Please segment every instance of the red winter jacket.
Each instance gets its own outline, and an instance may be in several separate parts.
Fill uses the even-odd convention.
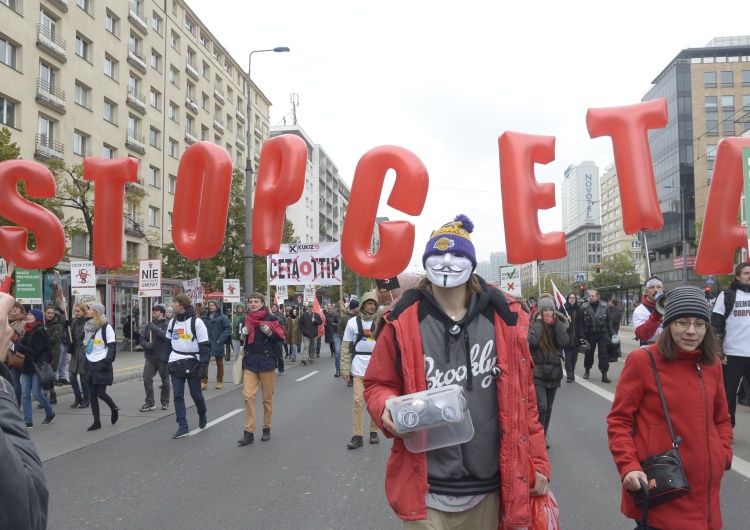
[[[649,509],[648,523],[663,530],[677,529],[710,530],[723,528],[720,506],[720,485],[724,471],[730,469],[732,458],[732,430],[723,383],[722,367],[718,360],[714,365],[698,367],[696,363],[699,352],[678,352],[678,359],[674,361],[665,360],[658,354],[656,344],[649,347],[654,357],[675,434],[683,439],[679,451],[691,492],[686,496]],[[611,412],[607,417],[609,445],[622,480],[628,472],[641,469],[639,462],[649,456],[670,450],[672,444],[664,412],[648,353],[641,347],[629,355],[619,379]],[[623,486],[621,508],[623,514],[632,519],[641,519],[641,508],[636,508],[632,497]]]
[[[10,290],[14,280],[10,274],[8,274],[5,278],[0,285],[0,292],[5,293],[10,293]]]
[[[527,342],[529,317],[515,300],[509,298],[510,311],[518,315],[517,325],[506,324],[496,311],[494,318],[498,359],[497,365],[503,372],[497,380],[500,428],[502,432],[499,466],[501,475],[501,511],[507,515],[509,526],[526,526],[529,521],[529,458],[533,461],[536,471],[549,478],[551,469],[546,452],[543,429],[539,423],[533,377],[533,364]],[[414,302],[393,320],[389,310],[384,316],[376,345],[364,378],[365,397],[369,414],[388,438],[393,437],[384,429],[381,418],[387,398],[426,390],[423,352],[418,317],[419,302]],[[386,471],[385,489],[388,500],[395,513],[403,520],[421,520],[426,518],[425,495],[428,491],[426,453],[412,453],[406,449],[402,439],[395,437]],[[400,371],[396,365],[397,350],[401,356]]]

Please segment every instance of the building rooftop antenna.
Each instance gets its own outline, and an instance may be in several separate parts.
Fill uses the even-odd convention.
[[[292,106],[292,124],[297,126],[297,122],[296,109],[299,104],[299,98],[298,94],[294,93],[293,92],[290,96],[290,102]]]

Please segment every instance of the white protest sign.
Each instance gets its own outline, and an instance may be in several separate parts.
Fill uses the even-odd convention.
[[[71,285],[71,293],[75,296],[95,296],[96,290],[96,277],[94,265],[92,261],[70,261]]]
[[[162,263],[161,259],[143,259],[139,261],[139,280],[138,293],[140,297],[161,297],[161,273]]]
[[[339,241],[329,243],[306,243],[282,244],[279,253],[267,256],[268,283],[275,286],[311,284],[325,286],[342,284],[341,253]]]
[[[240,290],[240,279],[223,279],[223,293],[224,301],[228,303],[238,303],[241,301]]]
[[[513,296],[521,296],[520,266],[509,266],[507,267],[500,267],[500,289],[505,292]]]
[[[2,258],[0,258],[0,282],[4,281],[4,280],[7,275],[7,265],[6,261]]]
[[[276,295],[279,301],[284,301],[288,299],[288,287],[286,286],[278,286],[276,290]]]
[[[197,303],[201,303],[204,301],[203,296],[203,289],[200,282],[199,278],[192,279],[183,281],[183,288],[185,292],[194,304]]]
[[[306,303],[309,302],[313,302],[315,298],[315,294],[316,290],[314,285],[305,285],[304,290],[304,300]]]

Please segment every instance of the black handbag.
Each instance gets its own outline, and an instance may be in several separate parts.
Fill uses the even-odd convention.
[[[34,363],[36,373],[39,379],[43,389],[48,390],[51,388],[50,385],[55,379],[55,375],[50,364],[46,361],[40,361]]]
[[[632,492],[637,507],[647,503],[651,506],[656,506],[687,495],[691,490],[688,484],[681,461],[678,448],[683,438],[675,436],[653,355],[645,348],[651,361],[657,385],[664,410],[673,445],[671,449],[663,453],[652,455],[640,462],[642,468],[648,479],[645,490],[642,485],[640,490]]]

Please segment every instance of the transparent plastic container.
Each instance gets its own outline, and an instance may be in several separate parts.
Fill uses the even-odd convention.
[[[457,385],[448,386],[388,399],[385,404],[393,419],[397,432],[402,434],[414,432],[414,436],[404,439],[406,448],[413,453],[417,453],[463,443],[472,439],[474,430],[467,404],[461,387]]]

